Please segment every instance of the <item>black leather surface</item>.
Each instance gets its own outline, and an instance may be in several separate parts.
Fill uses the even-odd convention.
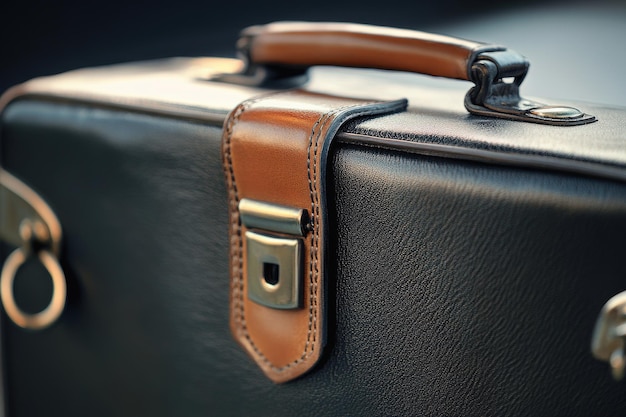
[[[586,125],[571,127],[548,126],[531,123],[500,121],[494,118],[474,116],[466,114],[441,116],[445,113],[439,108],[432,112],[431,102],[425,100],[415,100],[408,112],[391,115],[380,118],[353,122],[349,130],[355,133],[421,142],[452,145],[472,148],[524,154],[553,156],[573,160],[602,162],[607,165],[626,165],[626,143],[620,130],[624,119],[624,107],[580,105],[579,107],[597,115],[600,121]],[[438,104],[443,106],[443,101]]]
[[[610,380],[605,365],[592,359],[589,350],[590,335],[598,312],[606,298],[623,290],[626,270],[621,253],[626,241],[626,189],[623,185],[561,175],[375,151],[349,147],[338,152],[335,161],[338,235],[337,240],[337,344],[335,353],[343,362],[343,369],[350,369],[353,403],[364,414],[384,415],[507,416],[587,416],[622,415],[626,409],[623,386]]]
[[[64,228],[63,264],[75,290],[61,322],[40,333],[25,332],[5,322],[5,340],[9,393],[9,410],[11,416],[60,415],[191,415],[212,410],[211,403],[225,395],[215,368],[246,359],[232,344],[228,328],[226,205],[218,142],[219,128],[100,110],[22,103],[10,108],[4,117],[8,126],[3,132],[4,166],[39,191],[54,209]],[[218,353],[225,349],[231,355],[224,361]]]
[[[335,295],[329,356],[309,375],[284,385],[272,384],[234,342],[228,328],[228,285],[226,197],[219,153],[221,128],[192,122],[68,104],[23,101],[12,104],[3,116],[2,165],[41,193],[55,211],[66,231],[62,261],[72,288],[70,301],[60,322],[40,333],[24,332],[4,319],[3,330],[10,416],[56,415],[307,416],[409,416],[569,416],[622,415],[626,409],[623,386],[612,381],[606,364],[593,360],[589,351],[591,329],[604,301],[624,289],[626,232],[626,186],[621,183],[397,153],[343,145],[332,158],[334,234],[330,293]]]

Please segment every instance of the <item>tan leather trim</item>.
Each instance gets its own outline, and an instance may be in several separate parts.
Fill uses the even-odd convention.
[[[266,25],[251,27],[242,33],[247,38],[250,58],[253,63],[298,66],[328,65],[373,68],[413,72],[458,79],[469,80],[468,64],[477,51],[487,49],[500,49],[500,47],[488,47],[484,44],[457,38],[417,31],[368,25],[327,22],[320,23],[300,22],[279,22]]]
[[[225,123],[223,141],[223,158],[229,198],[231,274],[231,328],[234,336],[270,379],[278,383],[298,377],[309,370],[320,358],[325,337],[324,298],[324,213],[322,168],[328,143],[338,127],[337,122],[358,115],[397,111],[407,105],[404,101],[385,103],[372,102],[322,95],[298,90],[264,96],[244,102],[233,111]],[[242,197],[275,204],[309,210],[310,231],[304,239],[304,256],[303,307],[295,310],[276,310],[256,303],[248,299],[247,292],[245,226],[241,223],[238,205]]]

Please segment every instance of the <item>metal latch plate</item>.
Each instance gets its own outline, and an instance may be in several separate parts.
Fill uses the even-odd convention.
[[[264,306],[281,310],[302,308],[302,276],[303,252],[302,237],[305,233],[308,220],[308,214],[305,210],[288,207],[250,199],[242,199],[239,204],[242,222],[249,230],[245,231],[246,251],[245,255],[248,280],[247,289],[249,299]]]
[[[247,248],[248,297],[253,301],[271,308],[282,309],[293,309],[302,307],[302,291],[301,287],[302,275],[302,247],[301,240],[296,238],[273,237],[250,231],[245,232]]]

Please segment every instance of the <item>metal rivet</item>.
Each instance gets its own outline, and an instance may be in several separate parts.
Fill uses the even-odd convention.
[[[540,117],[554,119],[568,119],[582,117],[583,113],[579,110],[575,108],[570,107],[558,106],[546,106],[533,109],[529,111],[532,114]]]

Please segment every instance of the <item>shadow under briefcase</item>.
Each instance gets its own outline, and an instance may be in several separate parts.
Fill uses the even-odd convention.
[[[379,416],[573,416],[618,415],[626,411],[624,387],[616,382],[624,373],[626,206],[626,109],[587,104],[541,103],[519,96],[529,61],[504,47],[400,29],[329,23],[284,22],[245,29],[237,45],[243,59],[182,58],[87,69],[33,80],[10,90],[2,97],[0,196],[2,339],[5,408],[8,416],[132,415]],[[412,76],[383,70],[407,71],[473,82],[445,89]]]

